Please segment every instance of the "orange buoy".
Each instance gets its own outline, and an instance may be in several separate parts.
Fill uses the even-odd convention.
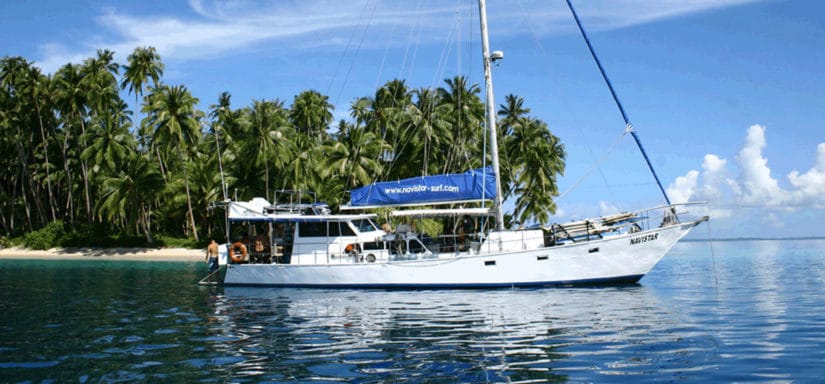
[[[234,242],[228,251],[229,257],[233,263],[242,263],[246,258],[248,253],[247,248],[243,243],[239,242]],[[239,250],[237,254],[235,253],[235,249]]]

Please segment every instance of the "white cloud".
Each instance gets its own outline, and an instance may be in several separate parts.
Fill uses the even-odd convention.
[[[726,167],[728,161],[713,154],[707,154],[704,158],[702,166],[703,170],[702,177],[705,182],[700,192],[706,199],[716,199],[722,197],[722,189],[718,186],[726,185],[730,185],[733,181],[728,178]]]
[[[699,172],[695,170],[691,170],[686,175],[678,177],[676,179],[667,189],[667,193],[672,203],[684,203],[690,201],[691,197],[693,196],[699,174]]]
[[[65,64],[70,63],[79,64],[88,57],[92,57],[95,51],[94,49],[89,49],[89,51],[74,51],[60,44],[50,43],[41,47],[40,49],[45,59],[35,61],[35,64],[47,73],[52,73]]]
[[[801,205],[813,206],[819,208],[825,207],[825,143],[820,143],[817,147],[817,156],[813,167],[804,174],[800,174],[796,169],[788,174],[788,178],[791,184],[795,189],[792,194],[794,200]]]
[[[760,0],[660,0],[656,1],[642,0],[594,0],[586,2],[580,1],[573,5],[587,28],[598,30],[622,28],[686,15],[755,2]],[[553,12],[554,22],[569,23],[571,17],[566,6]],[[546,8],[547,1],[536,0],[530,4],[540,9]],[[547,16],[546,12],[539,12],[537,14]],[[508,8],[513,8],[508,4]]]
[[[610,215],[620,213],[621,211],[618,207],[609,203],[605,201],[600,201],[599,204],[599,215],[602,216]]]
[[[362,36],[389,36],[392,43],[401,45],[410,43],[413,33],[392,31],[415,30],[417,43],[442,42],[454,37],[450,29],[455,27],[457,14],[469,20],[474,12],[467,6],[458,9],[451,3],[437,2],[423,6],[418,2],[378,1],[348,1],[316,0],[263,3],[243,0],[229,1],[189,0],[190,16],[184,16],[185,12],[170,14],[130,14],[110,10],[101,12],[89,41],[65,43],[51,42],[41,47],[43,58],[37,61],[47,73],[68,62],[79,62],[82,58],[91,57],[99,47],[117,52],[119,61],[139,46],[155,46],[164,59],[191,59],[208,58],[256,45],[268,44],[269,49],[303,49],[314,47],[344,47],[350,44],[379,44],[383,49],[388,39],[362,39]],[[601,1],[581,3],[577,9],[589,29],[599,30],[619,28],[755,1],[751,0],[671,0],[654,2],[635,0]],[[562,6],[548,6],[546,1],[521,1],[517,8],[506,2],[489,4],[490,28],[498,36],[529,33],[548,34],[571,29],[569,10]],[[513,28],[514,25],[524,25],[526,20],[530,28]]]
[[[742,190],[741,201],[748,205],[781,205],[786,199],[786,193],[779,186],[777,180],[771,176],[771,171],[767,164],[767,158],[763,157],[762,152],[766,145],[765,134],[765,127],[760,125],[752,125],[748,130],[744,147],[740,151],[737,157],[738,164],[742,173],[740,180]]]
[[[807,208],[825,208],[825,142],[818,145],[813,167],[804,173],[794,170],[787,175],[789,189],[782,188],[778,180],[772,177],[772,171],[763,152],[767,145],[765,126],[753,125],[747,131],[745,141],[736,158],[737,178],[729,177],[730,172],[727,168],[728,161],[714,154],[709,154],[704,157],[701,176],[697,170],[690,170],[683,176],[677,177],[667,190],[674,202],[695,201],[708,201],[714,211],[711,214],[718,218],[730,217],[733,209],[740,207],[765,208],[772,210],[781,210]]]

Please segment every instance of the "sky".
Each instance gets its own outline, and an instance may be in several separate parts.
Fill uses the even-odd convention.
[[[628,115],[672,201],[704,201],[708,204],[684,208],[692,215],[711,215],[709,226],[697,231],[700,237],[766,237],[825,236],[825,75],[825,2],[814,0],[581,0],[573,3]],[[79,63],[101,49],[111,49],[121,65],[136,46],[156,46],[165,65],[164,83],[186,85],[206,111],[224,90],[232,94],[233,107],[247,106],[254,100],[281,99],[289,105],[296,94],[312,88],[330,97],[336,119],[349,119],[349,105],[356,97],[369,96],[389,79],[404,79],[410,87],[438,87],[458,73],[483,84],[477,5],[474,1],[307,0],[293,1],[159,1],[0,1],[0,56],[23,56],[49,74],[68,62]],[[605,85],[564,0],[487,1],[491,49],[504,51],[504,58],[492,71],[497,106],[508,93],[523,97],[532,116],[543,120],[566,147],[566,172],[559,180],[558,210],[552,221],[560,222],[660,205],[665,202]],[[123,93],[124,100],[134,105],[134,96]]]

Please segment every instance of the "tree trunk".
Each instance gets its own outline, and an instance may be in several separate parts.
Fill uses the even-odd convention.
[[[30,206],[29,205],[27,196],[25,190],[25,183],[21,183],[20,185],[21,189],[21,194],[23,201],[24,210],[26,214],[26,216],[28,227],[30,232],[35,230],[34,229],[33,224],[32,225]]]
[[[48,143],[46,138],[45,131],[42,118],[40,109],[39,102],[35,102],[40,128],[44,151],[45,163],[45,168],[47,176],[46,180],[47,184],[47,188],[49,200],[49,206],[51,214],[52,221],[57,221],[57,216],[55,208],[55,201],[52,189],[50,173],[49,167],[50,165],[48,154]]]
[[[13,177],[12,184],[12,197],[9,201],[10,210],[9,214],[10,228],[10,232],[13,233],[15,232],[15,203],[17,195],[17,178]]]
[[[4,232],[7,237],[11,235],[11,232],[6,219],[5,213],[0,208],[0,225],[2,225]]]
[[[273,201],[270,198],[269,176],[269,170],[268,161],[265,161],[265,183],[266,197],[267,201]]]
[[[154,242],[151,233],[149,222],[150,218],[149,219],[150,213],[146,210],[145,204],[141,204],[140,217],[138,221],[139,222],[146,239],[149,244],[153,244]]]
[[[160,153],[159,148],[155,148],[155,152],[156,152],[159,163],[159,167],[164,181],[167,181],[167,179],[165,171],[161,157]]]
[[[74,218],[73,191],[73,185],[71,172],[69,166],[67,151],[68,151],[68,132],[66,132],[64,136],[64,140],[63,145],[61,149],[63,159],[64,171],[66,174],[66,189],[68,194],[65,208],[69,215],[69,222],[71,227],[74,228],[75,226]]]
[[[191,202],[190,191],[189,187],[188,176],[186,168],[186,164],[184,162],[184,172],[185,186],[187,197],[188,212],[190,217],[193,234],[196,241],[199,241],[199,239],[193,213]]]
[[[25,179],[21,185],[21,190],[24,201],[26,214],[30,230],[33,230],[33,226],[31,218],[31,209],[25,191],[25,184],[28,183],[38,216],[44,221],[42,211],[39,200],[35,194],[36,192],[32,176],[28,168],[28,163],[26,160],[26,155],[22,143],[24,139],[22,133],[18,126],[17,131],[17,137],[16,144],[21,167],[21,176]],[[31,137],[26,141],[31,142]]]
[[[87,218],[87,222],[91,224],[93,220],[93,216],[91,208],[91,200],[89,186],[88,167],[88,163],[86,160],[82,160],[81,164],[81,168],[84,185],[85,205]],[[82,137],[85,136],[85,125],[84,121],[80,118],[81,130],[81,144],[84,149],[86,147],[85,138]]]
[[[88,163],[84,160],[81,164],[81,168],[84,185],[85,206],[86,210],[87,222],[91,224],[93,220],[93,216],[91,208],[91,204],[88,177]]]

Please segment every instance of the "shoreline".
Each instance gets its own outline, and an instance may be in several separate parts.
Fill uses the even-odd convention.
[[[182,248],[67,248],[55,248],[47,250],[32,250],[20,247],[0,248],[0,260],[14,259],[27,260],[109,260],[144,261],[205,262],[205,250],[201,250]]]

